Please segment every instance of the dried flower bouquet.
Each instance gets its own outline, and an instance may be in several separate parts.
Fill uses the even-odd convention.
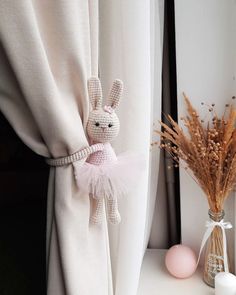
[[[184,93],[184,97],[187,108],[187,115],[181,118],[188,132],[185,132],[168,114],[167,118],[170,123],[172,128],[160,121],[163,131],[155,130],[161,137],[160,147],[166,150],[172,157],[175,162],[183,166],[200,186],[207,197],[211,212],[220,212],[223,208],[224,202],[227,197],[234,188],[236,184],[236,129],[235,125],[236,115],[236,108],[231,104],[226,104],[224,113],[221,118],[215,113],[214,104],[208,107],[208,111],[212,114],[212,118],[207,122],[202,121],[199,115],[190,102],[189,98]]]

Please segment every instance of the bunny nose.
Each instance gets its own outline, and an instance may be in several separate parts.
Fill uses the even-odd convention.
[[[107,127],[101,127],[102,131],[104,132],[106,128]]]

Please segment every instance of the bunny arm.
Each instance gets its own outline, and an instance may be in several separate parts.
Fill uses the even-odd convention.
[[[96,144],[94,144],[84,148],[85,149],[80,150],[80,158],[79,160],[86,158],[90,155],[98,151],[100,151],[104,150],[104,144],[98,143]]]
[[[98,143],[84,148],[78,151],[73,154],[66,157],[64,157],[53,159],[54,158],[50,159],[51,158],[46,159],[46,163],[50,165],[55,167],[58,166],[62,166],[70,164],[77,161],[81,160],[98,151],[100,151],[104,150],[104,145],[100,143]]]

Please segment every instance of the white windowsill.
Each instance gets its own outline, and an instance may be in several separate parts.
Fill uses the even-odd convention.
[[[202,280],[202,270],[198,269],[195,274],[191,277],[187,279],[176,279],[167,273],[164,262],[166,250],[147,249],[142,266],[138,295],[215,295],[214,289],[206,285]]]

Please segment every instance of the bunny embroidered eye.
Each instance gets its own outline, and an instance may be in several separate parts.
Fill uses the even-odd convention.
[[[108,125],[109,129],[110,128],[114,125],[110,123]]]
[[[98,121],[97,123],[96,121],[95,126],[99,127],[100,125]]]

